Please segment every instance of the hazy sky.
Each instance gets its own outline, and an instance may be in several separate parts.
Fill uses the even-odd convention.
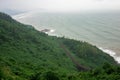
[[[41,8],[52,11],[77,11],[92,10],[120,10],[120,0],[0,0],[0,9],[5,9],[5,8],[9,9],[10,7],[10,9],[25,10],[29,10]]]

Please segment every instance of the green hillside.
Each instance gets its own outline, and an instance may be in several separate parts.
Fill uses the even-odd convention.
[[[12,19],[9,15],[2,13],[0,13],[0,80],[86,80],[88,79],[84,78],[86,76],[92,79],[89,80],[96,80],[91,77],[95,71],[99,74],[102,73],[107,73],[103,70],[101,71],[97,71],[100,69],[92,70],[93,69],[101,67],[105,63],[110,63],[107,66],[114,70],[119,72],[115,74],[120,74],[119,67],[113,67],[109,65],[117,65],[115,64],[117,64],[112,57],[98,49],[96,46],[92,46],[92,45],[86,42],[78,41],[71,39],[67,39],[63,37],[48,36],[48,35],[39,31],[35,30],[32,26],[28,25],[22,24]],[[91,75],[91,76],[85,75],[87,74]],[[85,71],[86,72],[81,72],[81,71]],[[89,71],[89,70],[93,72],[89,72]],[[96,77],[95,78],[98,80]]]

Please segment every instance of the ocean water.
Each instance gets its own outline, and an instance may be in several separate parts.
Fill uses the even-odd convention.
[[[100,49],[114,57],[116,61],[118,61],[120,64],[120,12],[109,12],[103,13],[105,12],[99,13],[58,13],[40,12],[27,12],[29,13],[24,13],[16,15],[15,15],[12,17],[19,21],[26,24],[30,24],[34,26],[37,30],[50,29],[53,31],[48,33],[50,35],[60,36],[64,36],[68,38],[71,38],[88,42],[92,44],[97,46]]]

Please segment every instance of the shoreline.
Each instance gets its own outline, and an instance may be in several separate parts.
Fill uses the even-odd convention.
[[[98,48],[104,52],[110,55],[110,56],[113,57],[115,61],[117,61],[118,63],[120,63],[120,56],[117,56],[117,51],[114,50],[112,50],[108,48],[101,47],[96,45]],[[56,30],[53,29],[50,29],[50,28],[44,28],[42,32],[46,33],[46,34],[48,34],[49,36],[64,36],[64,35],[58,35],[56,34]],[[11,17],[21,22],[19,19],[26,17],[25,14],[15,15]],[[36,30],[41,31],[35,27],[35,25],[33,25]],[[71,37],[67,37],[67,38],[71,38]],[[75,40],[79,40],[74,38]],[[95,45],[95,44],[92,44],[92,45]],[[31,15],[30,13],[29,15]],[[79,39],[81,41],[80,39]],[[55,32],[55,33],[54,32]],[[91,43],[90,43],[91,44]]]
[[[112,50],[107,48],[99,47],[99,46],[95,45],[99,49],[106,53],[106,54],[109,54],[110,56],[113,57],[115,61],[119,64],[120,64],[120,56],[117,56],[117,53],[114,51]],[[48,28],[42,29],[41,32],[43,32],[49,35],[50,36],[62,37],[62,36],[58,35],[57,34],[54,34],[55,30],[54,29],[48,29]],[[90,43],[91,45],[94,45],[94,44],[92,44]],[[67,38],[70,38],[70,37],[67,37]],[[36,30],[38,30],[37,28]],[[80,42],[81,40],[79,40]],[[77,40],[77,39],[74,39]],[[53,33],[53,34],[52,33]],[[64,35],[63,35],[64,36]]]
[[[98,45],[95,45],[97,48],[101,50],[107,54],[108,54],[112,57],[113,57],[115,61],[119,64],[120,64],[120,56],[117,56],[117,53],[114,51],[110,49],[97,46]],[[53,35],[49,33],[43,32],[49,35],[50,36],[57,36],[58,37],[57,33],[56,35]],[[94,44],[89,43],[92,45]],[[51,30],[53,29],[48,29]],[[53,33],[56,31],[52,32]],[[76,38],[75,40],[77,40]],[[60,37],[60,36],[59,35],[59,37]],[[79,41],[80,41],[80,40],[79,39]]]
[[[112,57],[113,57],[115,61],[117,61],[118,64],[120,64],[120,57],[116,55],[117,53],[112,50],[100,47],[98,47],[99,49],[108,54]]]

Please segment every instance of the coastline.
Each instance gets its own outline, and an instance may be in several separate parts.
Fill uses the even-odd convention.
[[[98,49],[102,50],[103,52],[105,52],[106,54],[109,54],[110,56],[113,57],[114,59],[118,64],[120,64],[120,56],[118,56],[116,55],[117,53],[114,51],[110,49],[105,48],[97,46]],[[54,32],[56,31],[54,29],[49,29],[49,32],[46,32],[46,31],[41,31],[49,35],[49,36],[58,36],[57,34],[55,35]],[[51,32],[51,30],[54,30],[54,31]],[[46,29],[43,29],[43,30],[46,30]],[[52,32],[53,34],[51,34]],[[53,34],[54,34],[54,35]],[[60,36],[59,36],[60,37]],[[62,36],[61,36],[62,37]],[[92,45],[93,45],[93,44]]]
[[[120,65],[120,57],[118,56],[116,56],[116,52],[113,51],[109,49],[105,49],[101,47],[98,47],[99,49],[108,54],[112,57],[113,57],[115,61],[117,61]]]
[[[108,54],[112,57],[113,57],[115,61],[119,64],[120,64],[120,56],[117,56],[117,53],[114,51],[110,49],[97,46],[97,48],[101,50],[107,54]],[[56,31],[49,33],[43,32],[49,35],[50,36],[59,36],[56,34],[57,35],[54,34],[54,35],[50,33],[53,33]],[[50,29],[48,30],[52,30],[54,29]],[[64,35],[63,34],[63,36],[64,36]],[[62,36],[61,35],[61,37],[62,37]],[[76,38],[76,40],[77,40],[77,39]],[[92,43],[92,45],[93,45],[93,44]],[[96,46],[96,45],[95,44],[95,46]]]
[[[98,46],[99,45],[93,44],[94,40],[92,43],[88,41],[86,42],[88,42],[92,44],[93,45],[97,46],[99,49],[113,57],[115,61],[118,61],[116,62],[120,63],[120,56],[117,55],[117,54],[119,50],[117,51],[113,49],[113,51],[111,48],[107,48],[109,47],[109,44],[106,49],[105,47],[99,47],[102,46],[102,44]],[[53,27],[51,30],[51,27],[44,27],[44,29],[42,29],[41,30],[43,30],[43,32],[44,32],[49,35],[52,36],[65,36],[67,35],[63,35],[61,34],[62,35],[58,34],[60,35],[56,34],[58,31],[56,31],[57,29]],[[30,14],[26,16],[27,13],[22,13],[24,14],[16,15],[12,16],[13,18],[21,22],[21,18],[24,18],[28,16],[30,17],[32,14],[31,12]],[[37,25],[33,25],[39,32],[40,30],[38,27]],[[66,37],[68,38],[71,38],[76,39],[72,37],[74,36],[70,37]],[[75,40],[79,40],[81,39],[77,39]],[[47,29],[49,30],[44,30],[46,29]],[[81,40],[83,41],[82,38]],[[83,40],[85,41],[87,40]],[[116,47],[118,47],[117,45]],[[23,22],[22,21],[22,23],[23,23]],[[37,26],[37,27],[36,28],[36,26]],[[71,35],[70,34],[70,36],[71,36]],[[104,46],[105,45],[103,45],[103,46]]]

